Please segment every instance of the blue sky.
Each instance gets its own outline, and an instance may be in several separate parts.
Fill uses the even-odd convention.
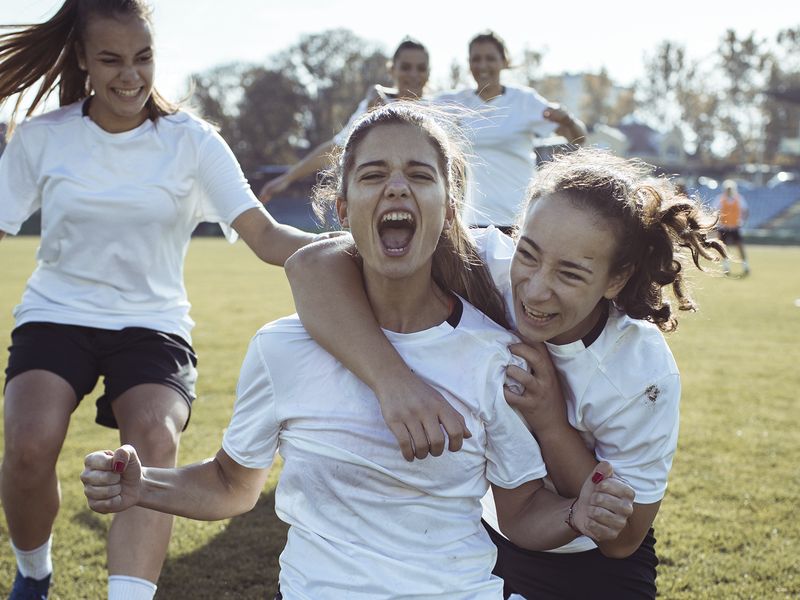
[[[509,0],[443,2],[432,0],[407,0],[383,3],[339,0],[154,0],[159,88],[172,97],[180,96],[189,73],[234,60],[258,61],[293,44],[300,35],[341,27],[349,28],[362,37],[383,45],[388,53],[405,35],[413,35],[428,46],[432,58],[432,82],[444,82],[452,60],[464,61],[469,37],[490,27],[506,39],[513,57],[527,47],[544,52],[543,73],[598,71],[603,65],[618,84],[630,84],[641,75],[644,52],[651,52],[660,40],[669,39],[684,43],[692,56],[701,58],[713,52],[727,27],[744,34],[754,31],[760,36],[771,36],[783,27],[800,24],[800,16],[795,12],[793,22],[787,1],[763,0],[759,3],[676,0],[660,3],[584,0],[549,2]],[[0,24],[41,21],[55,11],[61,0],[0,0]]]

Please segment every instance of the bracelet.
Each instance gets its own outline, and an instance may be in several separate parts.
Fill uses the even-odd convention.
[[[584,534],[572,523],[574,508],[579,498],[575,498],[571,504],[569,508],[568,514],[566,519],[565,519],[564,523],[569,526],[571,530],[581,536]]]

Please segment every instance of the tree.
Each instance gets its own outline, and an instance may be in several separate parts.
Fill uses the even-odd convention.
[[[306,127],[305,140],[298,140],[300,149],[316,145],[328,139],[343,126],[370,86],[377,83],[391,84],[387,69],[388,57],[380,48],[345,29],[335,29],[319,33],[302,36],[298,43],[275,57],[271,62],[273,67],[305,86],[310,99],[304,113]]]

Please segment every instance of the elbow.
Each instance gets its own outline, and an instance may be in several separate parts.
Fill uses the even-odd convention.
[[[613,543],[602,543],[598,545],[600,551],[605,557],[613,559],[624,559],[630,557],[638,548],[640,544],[626,543],[621,543],[617,540]]]
[[[301,274],[311,272],[314,265],[318,263],[318,254],[316,244],[312,244],[303,247],[294,252],[291,256],[288,257],[284,264],[284,268],[287,278],[291,282],[301,276]]]

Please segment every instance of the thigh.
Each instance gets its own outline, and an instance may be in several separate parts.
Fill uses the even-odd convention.
[[[102,359],[102,369],[105,376],[105,393],[97,401],[97,422],[110,427],[119,427],[118,414],[130,414],[118,401],[125,396],[124,404],[138,403],[157,420],[156,414],[164,415],[173,413],[177,408],[171,405],[177,397],[187,410],[182,429],[188,424],[188,417],[195,394],[197,358],[192,347],[178,336],[143,328],[126,328],[109,336]],[[152,384],[151,389],[158,390],[151,399],[133,390],[145,384]]]
[[[4,398],[4,442],[6,459],[20,453],[30,460],[45,460],[52,463],[57,458],[67,432],[71,414],[76,406],[77,400],[73,388],[65,379],[49,371],[32,369],[15,376],[7,383]]]
[[[180,434],[189,418],[189,406],[183,397],[172,388],[158,384],[142,384],[129,389],[113,401],[112,407],[120,432],[120,442],[134,445],[143,463],[152,466],[174,466]]]

